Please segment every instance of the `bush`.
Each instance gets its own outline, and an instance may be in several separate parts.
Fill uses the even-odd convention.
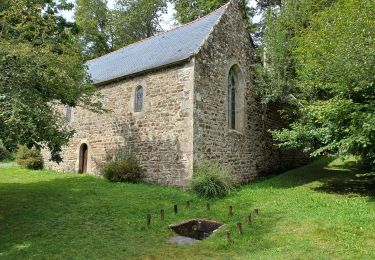
[[[0,161],[9,160],[11,156],[11,154],[6,148],[3,144],[1,140],[0,141]]]
[[[138,183],[142,181],[143,177],[143,170],[140,166],[138,161],[134,158],[129,158],[118,161],[111,162],[104,166],[102,170],[102,175],[107,179],[112,182],[119,182]]]
[[[234,182],[229,170],[221,166],[217,163],[210,163],[206,162],[201,164],[194,168],[194,172],[193,177],[190,184],[191,189],[201,197],[211,198],[218,197],[223,197],[227,195],[233,187]]]
[[[34,170],[43,169],[43,159],[41,154],[39,150],[34,147],[30,149],[25,146],[21,146],[17,152],[16,157],[16,162],[21,166],[25,167],[25,168]]]

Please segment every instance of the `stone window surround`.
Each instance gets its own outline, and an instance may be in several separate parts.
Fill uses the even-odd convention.
[[[128,111],[134,115],[137,118],[143,117],[143,116],[146,110],[147,112],[149,108],[147,93],[147,89],[148,91],[147,85],[144,79],[142,77],[141,79],[133,84],[131,94],[130,101],[128,104]],[[136,91],[139,86],[142,86],[143,90],[143,99],[142,110],[137,112],[135,110],[135,97]]]
[[[245,75],[244,76],[243,71],[241,64],[236,60],[232,60],[228,64],[225,69],[226,69],[223,86],[225,87],[225,97],[224,108],[226,121],[228,132],[228,134],[244,135],[244,129],[246,124],[245,105],[245,92],[247,87],[244,79]],[[236,128],[234,129],[230,128],[229,123],[229,96],[228,98],[229,75],[230,71],[233,67],[237,67],[238,77],[239,82],[238,91],[236,92],[237,96],[236,101],[236,106],[240,106],[239,110],[236,114]]]
[[[143,111],[144,95],[144,89],[142,85],[138,85],[135,89],[134,98],[134,112],[141,112]],[[142,96],[138,99],[138,93],[140,92]]]
[[[72,106],[66,105],[65,108],[65,119],[68,124],[71,124],[73,122],[74,108]]]

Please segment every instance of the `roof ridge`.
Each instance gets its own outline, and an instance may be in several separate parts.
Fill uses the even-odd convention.
[[[205,15],[194,20],[185,24],[180,25],[176,27],[166,31],[160,32],[154,35],[143,39],[125,46],[113,51],[87,61],[86,63],[89,63],[94,61],[105,56],[109,55],[127,48],[134,45],[144,42],[159,36],[167,33],[181,28],[197,22],[217,12],[222,9],[225,9],[230,5],[231,1],[230,1],[225,4],[206,15]],[[202,43],[203,44],[205,41]]]

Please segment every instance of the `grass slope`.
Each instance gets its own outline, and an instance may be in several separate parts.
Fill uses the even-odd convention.
[[[366,178],[355,177],[356,171],[337,161],[331,162],[325,159],[302,168],[288,172],[273,178],[244,186],[226,198],[211,201],[213,207],[209,213],[205,209],[206,201],[174,188],[168,188],[151,185],[113,184],[99,178],[75,174],[60,174],[44,171],[30,171],[18,168],[0,168],[0,258],[7,259],[23,258],[34,259],[99,259],[110,258],[127,259],[131,258],[152,259],[201,259],[205,258],[226,259],[283,259],[348,258],[375,259],[375,216],[374,183]],[[195,245],[181,246],[167,243],[167,239],[174,234],[166,228],[169,224],[194,217],[207,218],[222,221],[227,225],[213,236]],[[260,208],[261,212],[260,216],[255,216],[252,225],[245,224],[245,217],[254,208]],[[243,221],[244,233],[241,237],[235,230],[237,221]],[[148,212],[153,214],[152,226],[146,227],[145,217]],[[166,209],[166,219],[162,222],[158,217],[158,213],[161,208]],[[226,229],[232,231],[233,243],[227,243],[225,233]],[[234,206],[234,216],[229,217],[226,210],[229,205]],[[176,203],[180,205],[178,215],[173,215],[173,206]],[[187,199],[191,201],[191,209],[186,209],[182,206]]]

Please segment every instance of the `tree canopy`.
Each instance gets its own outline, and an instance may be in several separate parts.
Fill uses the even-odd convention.
[[[375,2],[368,0],[360,1],[348,0],[326,1],[309,1],[289,0],[284,2],[280,9],[268,10],[264,40],[264,55],[263,66],[258,74],[258,89],[264,103],[280,102],[284,103],[284,112],[292,119],[289,128],[273,131],[273,136],[281,147],[303,148],[313,156],[327,153],[341,156],[352,155],[360,155],[366,165],[371,167],[375,167],[375,54]]]
[[[111,24],[112,20],[111,13],[107,5],[107,1],[103,0],[77,0],[76,2],[75,19],[77,24],[80,29],[80,43],[84,53],[89,56],[89,58],[103,55],[113,50],[113,32]]]
[[[166,0],[117,0],[113,10],[109,9],[106,0],[77,0],[76,4],[75,17],[77,23],[80,30],[81,40],[81,44],[88,59],[97,57],[127,45],[151,36],[161,31],[161,16],[166,10]]]
[[[228,0],[209,0],[211,1],[203,0],[170,0],[175,4],[176,14],[176,18],[179,22],[183,24],[194,20],[208,14],[216,9],[220,7],[228,2]],[[236,3],[239,5],[243,19],[246,29],[253,33],[256,29],[256,26],[252,22],[252,18],[255,13],[255,9],[250,7],[248,0],[236,0]]]
[[[73,5],[67,4],[63,1],[41,0],[28,1],[24,0],[10,0],[1,4],[0,23],[0,137],[8,149],[13,150],[19,145],[35,146],[39,148],[48,147],[51,152],[51,160],[61,161],[60,151],[62,147],[74,133],[65,123],[62,114],[55,109],[54,105],[84,106],[95,111],[101,111],[101,104],[95,101],[95,87],[90,83],[75,36],[77,32],[76,26],[72,23],[67,22],[60,14],[61,10],[71,9]]]

